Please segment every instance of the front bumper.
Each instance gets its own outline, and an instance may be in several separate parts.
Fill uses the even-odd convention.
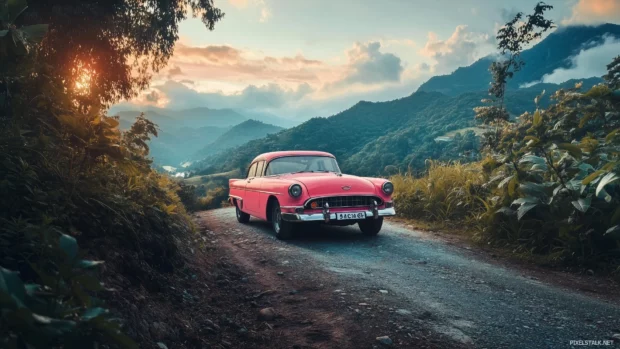
[[[306,222],[321,221],[328,222],[332,220],[336,221],[336,213],[330,212],[326,214],[322,213],[313,213],[309,214],[299,213],[284,213],[284,211],[281,215],[283,220],[291,222]],[[377,213],[376,217],[390,216],[394,216],[396,214],[394,206],[390,208],[379,209],[375,212]],[[366,210],[366,218],[370,218],[375,217],[375,213],[370,210]]]

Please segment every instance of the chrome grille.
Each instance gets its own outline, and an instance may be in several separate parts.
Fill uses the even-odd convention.
[[[327,197],[312,199],[306,203],[305,208],[312,209],[311,203],[316,202],[317,204],[317,209],[323,207],[325,203],[328,203],[330,208],[338,208],[361,207],[369,207],[372,205],[373,201],[377,201],[378,206],[382,204],[382,200],[378,197],[370,196],[335,196],[331,197]]]

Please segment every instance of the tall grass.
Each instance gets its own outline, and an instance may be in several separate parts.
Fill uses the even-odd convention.
[[[428,161],[428,166],[424,176],[416,177],[410,173],[393,175],[391,179],[395,186],[394,200],[399,215],[407,218],[422,219],[437,224],[450,226],[474,223],[477,216],[486,211],[485,205],[481,199],[485,196],[485,190],[483,186],[485,179],[479,164],[441,163],[434,161]]]

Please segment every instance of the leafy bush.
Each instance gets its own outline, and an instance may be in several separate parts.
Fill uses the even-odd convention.
[[[136,261],[138,266],[169,273],[184,262],[177,253],[176,236],[192,232],[193,226],[177,193],[180,189],[177,183],[150,168],[148,141],[157,134],[156,125],[140,115],[126,133],[118,130],[118,118],[106,116],[96,87],[88,93],[67,84],[74,81],[61,75],[56,66],[42,63],[35,35],[28,33],[29,27],[17,27],[12,24],[16,16],[25,10],[25,2],[20,0],[9,2],[12,6],[0,6],[0,262],[2,268],[0,284],[0,305],[1,309],[0,338],[9,347],[81,348],[98,347],[104,343],[116,343],[122,346],[132,346],[131,342],[119,334],[119,322],[113,321],[93,294],[102,288],[100,282],[89,270],[99,263],[78,260],[76,237],[85,249],[84,255],[104,259],[109,256]]]
[[[555,103],[544,109],[537,109],[533,114],[525,113],[514,123],[505,123],[499,131],[499,145],[482,161],[472,165],[431,163],[425,175],[419,178],[408,175],[398,175],[391,177],[396,187],[395,198],[399,213],[407,217],[464,224],[479,230],[476,237],[482,241],[496,245],[513,247],[515,252],[548,255],[552,261],[602,268],[620,265],[620,188],[618,184],[620,169],[620,91],[611,89],[604,83],[580,93],[580,87],[557,91],[552,97]]]
[[[518,123],[505,128],[495,157],[497,168],[486,167],[492,177],[488,184],[497,188],[487,202],[490,207],[498,209],[499,216],[487,216],[488,225],[481,236],[490,242],[502,244],[518,244],[522,250],[538,253],[552,254],[559,259],[572,262],[604,265],[620,263],[620,192],[617,183],[620,166],[620,97],[618,91],[612,91],[608,86],[601,84],[586,92],[580,92],[578,87],[567,91],[558,91],[553,97],[556,103],[548,108],[536,110],[535,114],[523,114]]]
[[[38,273],[41,284],[24,284],[18,273],[0,267],[0,348],[47,348],[59,346],[70,348],[96,347],[97,343],[115,344],[125,348],[138,348],[133,341],[121,333],[118,320],[111,317],[109,311],[101,307],[100,301],[89,295],[94,292],[100,291],[104,288],[91,271],[103,262],[81,259],[77,243],[73,237],[62,234],[56,239],[51,239],[43,246],[46,259],[43,263],[33,264],[33,269]]]

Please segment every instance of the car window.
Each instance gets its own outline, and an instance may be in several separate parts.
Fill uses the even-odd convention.
[[[257,177],[261,177],[263,174],[263,170],[265,162],[266,161],[260,161],[259,163],[258,161],[258,165],[257,169],[256,174]]]
[[[331,157],[321,156],[292,156],[288,157],[283,157],[272,160],[267,166],[265,173],[265,175],[275,175],[296,172],[335,172],[339,174],[340,170],[335,159]]]
[[[253,163],[250,167],[248,171],[247,179],[248,178],[256,177],[255,176],[257,167],[257,163]]]

